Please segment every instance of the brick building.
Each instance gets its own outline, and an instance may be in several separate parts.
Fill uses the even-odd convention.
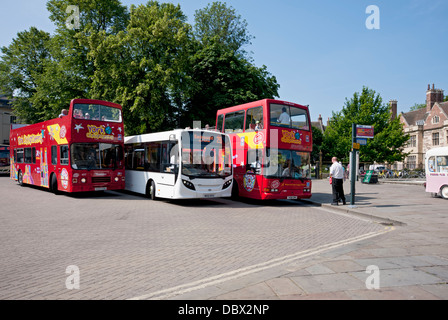
[[[409,169],[424,168],[425,154],[430,148],[448,146],[448,101],[444,102],[444,91],[440,89],[436,89],[433,84],[431,89],[429,84],[426,94],[426,108],[421,109],[400,114],[400,120],[404,127],[404,131],[410,135],[410,139],[404,150],[405,153],[410,153],[404,162],[394,164],[393,169],[401,170],[404,167]],[[392,117],[396,116],[397,110],[397,100],[390,100]]]

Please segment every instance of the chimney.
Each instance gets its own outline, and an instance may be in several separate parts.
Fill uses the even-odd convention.
[[[391,116],[391,120],[393,120],[397,118],[397,100],[390,100],[390,108]]]
[[[440,89],[436,89],[433,83],[432,88],[431,90],[429,83],[428,85],[428,89],[426,93],[426,111],[429,113],[436,102],[438,103],[443,102],[444,95],[444,91]]]

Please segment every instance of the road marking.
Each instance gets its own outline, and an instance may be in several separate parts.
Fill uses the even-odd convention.
[[[225,273],[189,283],[139,296],[129,299],[130,300],[145,300],[149,299],[154,300],[159,300],[168,299],[172,297],[221,283],[271,268],[310,256],[329,250],[381,235],[396,229],[393,227],[385,227],[383,230],[369,233],[344,240],[320,246],[288,255],[250,266],[238,269]]]

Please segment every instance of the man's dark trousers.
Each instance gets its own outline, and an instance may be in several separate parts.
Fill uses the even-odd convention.
[[[346,201],[343,188],[343,179],[338,179],[332,178],[332,184],[333,200],[333,204],[338,204],[339,201],[343,201],[342,202],[345,206],[346,202]]]

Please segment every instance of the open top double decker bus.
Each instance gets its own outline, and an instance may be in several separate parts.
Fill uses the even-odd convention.
[[[179,129],[170,131],[125,137],[126,183],[126,190],[147,195],[151,199],[161,198],[174,199],[230,197],[231,193],[233,177],[232,172],[232,149],[228,135],[213,131],[196,129]]]
[[[311,178],[310,157],[312,149],[312,133],[308,107],[285,101],[269,99],[262,100],[223,109],[217,111],[216,130],[230,135],[233,149],[234,185],[232,195],[257,199],[298,199],[311,197]]]
[[[115,190],[124,189],[125,177],[123,148],[124,144],[124,131],[121,105],[110,102],[87,99],[73,99],[65,116],[61,114],[58,118],[26,126],[11,130],[10,135],[11,169],[10,177],[21,185],[29,184],[48,188],[55,193],[64,192],[77,192]]]

